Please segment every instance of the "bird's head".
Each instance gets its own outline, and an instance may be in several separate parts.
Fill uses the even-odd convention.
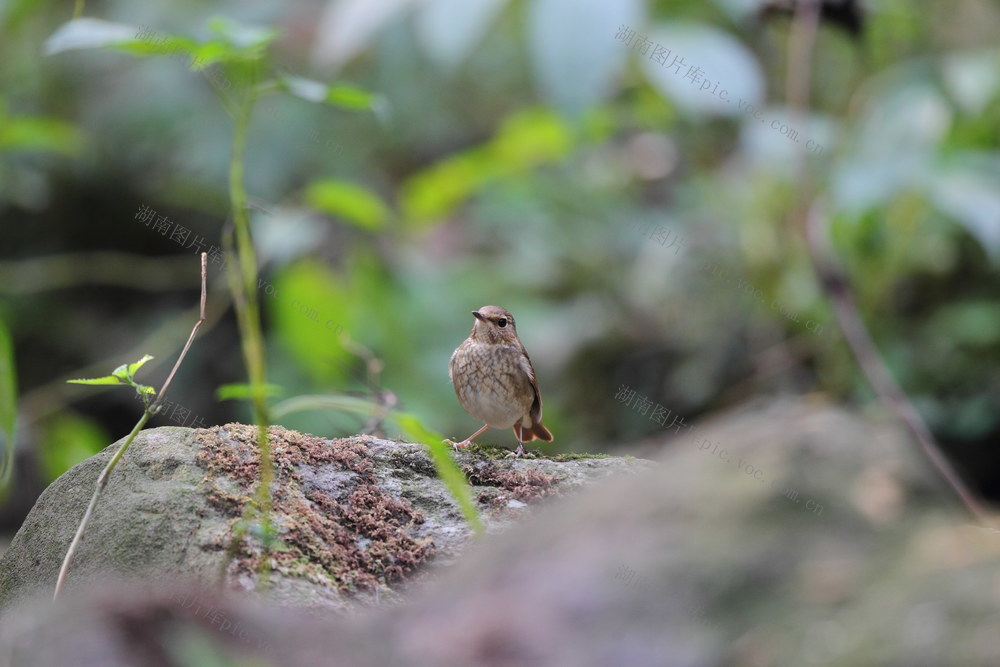
[[[479,342],[495,344],[514,344],[518,342],[514,319],[510,312],[499,306],[487,305],[472,313],[476,319],[470,337]]]

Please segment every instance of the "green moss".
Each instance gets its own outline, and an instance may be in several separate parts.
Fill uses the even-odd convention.
[[[494,459],[503,459],[508,457],[512,450],[496,445],[481,443],[472,443],[471,445],[457,450],[460,452],[475,453],[480,455],[485,458]]]
[[[474,443],[460,450],[465,452],[478,454],[485,458],[493,460],[507,459],[513,450],[496,445],[485,443]],[[605,454],[583,453],[567,452],[554,455],[546,455],[540,452],[526,448],[530,452],[534,451],[539,455],[532,458],[537,458],[560,462],[570,461],[584,459],[596,459],[613,458],[609,455]]]
[[[610,455],[597,453],[573,452],[566,452],[554,456],[546,457],[553,461],[560,462],[588,459],[603,459],[614,458]]]
[[[405,449],[400,449],[392,452],[389,457],[390,463],[399,471],[410,471],[425,477],[436,477],[436,472],[433,463],[423,450]]]

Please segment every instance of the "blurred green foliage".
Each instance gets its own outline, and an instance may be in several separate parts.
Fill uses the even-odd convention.
[[[52,482],[69,468],[99,452],[114,441],[109,432],[93,420],[68,409],[45,422],[38,452],[45,483]]]
[[[476,427],[453,398],[447,360],[473,324],[469,311],[492,302],[510,308],[538,373],[554,450],[600,450],[658,432],[657,425],[612,400],[622,383],[679,414],[697,416],[758,392],[823,391],[838,400],[868,401],[871,396],[840,336],[790,214],[802,187],[796,156],[808,141],[807,166],[829,217],[829,230],[868,324],[893,373],[952,452],[994,493],[1000,492],[994,444],[1000,434],[1000,280],[995,269],[1000,250],[1000,9],[984,0],[960,3],[887,1],[871,6],[859,36],[824,23],[815,46],[809,115],[800,118],[788,105],[785,90],[790,21],[756,14],[754,3],[567,0],[397,3],[357,2],[291,9],[278,5],[93,6],[106,23],[84,23],[125,54],[158,55],[175,48],[186,57],[136,60],[95,50],[58,53],[88,33],[68,31],[55,6],[9,3],[0,19],[17,37],[0,44],[1,115],[18,121],[0,126],[0,211],[7,236],[2,262],[78,249],[110,248],[155,257],[186,251],[131,219],[138,202],[165,210],[211,244],[221,245],[227,214],[228,119],[209,98],[225,100],[266,42],[273,39],[275,88],[253,120],[246,166],[262,279],[260,295],[268,328],[269,378],[291,395],[325,393],[370,399],[385,389],[437,431],[460,437]],[[138,300],[120,292],[91,292],[77,305],[60,292],[4,299],[0,312],[11,325],[30,423],[81,398],[41,392],[46,383],[112,353],[117,341],[155,334],[190,304],[189,291]],[[199,369],[171,391],[219,420],[248,417],[229,404],[214,404],[214,387],[241,379],[233,333],[221,323],[189,361]],[[361,413],[288,414],[286,426],[327,434],[355,433],[368,419]],[[651,58],[654,43],[673,49],[729,95],[730,103]],[[83,346],[35,322],[38,311],[81,325]],[[651,40],[647,51],[616,37],[623,26]],[[679,248],[657,243],[657,226],[681,239]],[[173,340],[149,349],[159,358],[173,358]],[[514,445],[511,433],[485,433],[484,440]],[[755,291],[713,277],[716,266]],[[74,226],[86,223],[93,233],[84,240]],[[157,37],[136,41],[142,25]],[[101,308],[114,299],[128,308]]]
[[[14,351],[9,330],[3,320],[0,318],[0,497],[1,499],[11,477],[15,443],[14,437],[17,418],[17,393]]]
[[[11,116],[6,111],[4,100],[0,97],[0,152],[7,151],[36,150],[52,151],[72,155],[80,151],[81,135],[73,125],[59,119],[34,116]]]

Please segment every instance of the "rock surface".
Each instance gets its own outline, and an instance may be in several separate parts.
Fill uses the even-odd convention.
[[[391,599],[407,582],[425,571],[427,563],[448,563],[467,542],[471,531],[422,446],[363,436],[330,440],[272,426],[276,482],[273,488],[275,528],[282,545],[272,555],[269,597],[285,603],[342,610],[357,602]],[[113,472],[71,566],[66,590],[94,578],[155,572],[158,577],[182,576],[209,582],[218,582],[230,548],[259,476],[254,427],[230,424],[210,429],[163,427],[142,431]],[[63,556],[93,491],[96,478],[117,447],[117,443],[68,471],[44,492],[0,561],[0,607],[39,592],[52,592]],[[487,530],[496,530],[530,511],[527,505],[616,472],[635,471],[652,464],[634,459],[609,458],[496,460],[482,449],[456,453],[456,461],[469,476]],[[261,556],[260,540],[251,538],[238,547],[227,573],[230,586],[254,590]]]
[[[812,400],[784,400],[750,406],[682,437],[671,433],[646,445],[663,449],[660,466],[597,482],[469,548],[453,566],[409,593],[404,603],[325,620],[246,599],[224,599],[206,590],[166,588],[148,595],[120,582],[113,589],[78,592],[56,607],[45,601],[20,607],[0,624],[0,663],[22,666],[173,664],[242,664],[251,659],[273,665],[432,666],[638,666],[933,665],[937,667],[995,664],[1000,645],[1000,532],[972,525],[896,425]]]

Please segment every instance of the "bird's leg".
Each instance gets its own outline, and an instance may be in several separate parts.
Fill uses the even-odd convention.
[[[449,438],[444,441],[453,445],[456,449],[460,447],[464,447],[470,445],[472,440],[480,434],[489,428],[489,424],[484,424],[484,426],[471,435],[461,442],[457,443],[453,442]]]
[[[519,443],[517,450],[508,454],[506,458],[519,458],[525,455],[525,451],[523,445],[523,425],[519,423],[513,430],[514,431]]]

